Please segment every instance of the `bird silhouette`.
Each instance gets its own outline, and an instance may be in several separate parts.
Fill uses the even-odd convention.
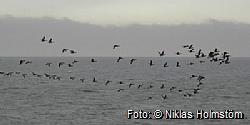
[[[60,67],[64,64],[66,63],[64,62],[59,62],[59,67]]]
[[[183,53],[179,52],[176,52],[176,55],[181,55]]]
[[[158,52],[160,56],[164,56],[165,54],[164,49],[162,52],[158,51]]]
[[[180,63],[178,61],[176,64],[176,67],[180,67]]]
[[[149,64],[150,66],[154,65],[152,60],[151,59]]]
[[[70,54],[73,54],[78,53],[76,51],[72,50],[70,50]]]
[[[118,57],[117,60],[118,63],[121,59],[125,59],[122,57]]]
[[[92,57],[91,62],[98,62],[93,58]]]
[[[43,42],[47,41],[45,36],[42,36],[44,37],[40,40]]]
[[[80,81],[83,83],[85,79],[81,78]]]
[[[67,52],[69,50],[67,49],[62,49],[62,53]]]
[[[114,46],[113,44],[113,49],[117,49],[115,48],[120,47],[120,45],[116,44]]]
[[[162,95],[160,96],[164,99],[167,99],[167,95]]]
[[[51,43],[49,44],[54,43],[54,40],[51,38],[50,38],[48,43]]]
[[[52,63],[51,62],[49,62],[47,63],[45,64],[50,67]]]
[[[166,61],[163,66],[164,67],[168,67],[168,63]]]
[[[134,61],[138,59],[133,58],[130,60],[130,64],[133,64]]]
[[[20,60],[19,63],[21,65],[26,61],[24,60]]]

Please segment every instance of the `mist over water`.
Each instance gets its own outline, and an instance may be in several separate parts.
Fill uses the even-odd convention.
[[[250,58],[231,57],[230,64],[225,64],[219,65],[219,62],[211,62],[207,59],[200,59],[180,57],[144,57],[138,58],[133,64],[129,64],[130,58],[126,57],[117,64],[116,57],[103,57],[95,58],[97,63],[91,63],[89,57],[65,57],[45,58],[27,57],[23,58],[15,57],[2,57],[0,63],[0,72],[14,72],[11,76],[5,76],[0,73],[0,120],[2,125],[30,125],[45,124],[62,125],[103,124],[107,125],[112,124],[118,125],[123,124],[151,125],[160,124],[183,124],[206,125],[223,124],[227,125],[232,124],[250,124],[249,115],[250,89],[249,85],[250,77]],[[191,119],[128,119],[125,111],[130,109],[136,111],[140,110],[153,112],[155,110],[181,110],[196,113],[196,110],[202,110],[206,111],[211,110],[221,112],[225,110],[232,110],[244,113],[245,119],[203,119],[199,120],[195,117]],[[200,81],[205,84],[199,86],[200,89],[197,94],[193,94],[193,89],[197,87],[198,82],[197,78],[189,79],[192,74],[202,75],[206,78]],[[43,75],[46,74],[61,76],[60,81],[47,78]],[[33,64],[27,64],[19,65],[19,59],[31,60]],[[80,61],[72,67],[68,67],[67,64],[72,63],[74,59]],[[65,61],[65,63],[62,67],[58,67],[58,62]],[[184,97],[185,92],[192,93],[191,97]],[[25,78],[21,75],[16,74],[15,72],[20,72],[27,75]],[[32,75],[32,72],[42,75],[42,78]],[[153,60],[154,65],[149,67],[149,60]],[[48,62],[52,62],[51,68],[45,65]],[[163,67],[163,64],[167,61],[169,67]],[[168,99],[163,99],[160,95],[167,95]],[[177,61],[179,61],[181,66],[175,67]],[[105,85],[106,80],[112,80],[109,84]],[[193,61],[195,65],[186,65]],[[98,82],[92,82],[94,76]],[[205,60],[205,63],[200,63],[199,60]],[[78,79],[85,78],[83,83]],[[137,89],[138,85],[142,85],[141,89]],[[159,89],[164,84],[166,88]],[[68,79],[75,76],[75,80]],[[152,84],[153,88],[147,89]],[[134,84],[129,88],[130,83]],[[125,84],[120,84],[121,80]],[[123,89],[119,93],[118,89]],[[148,100],[148,96],[153,98]],[[177,88],[170,90],[171,87]],[[177,90],[183,90],[181,93]]]

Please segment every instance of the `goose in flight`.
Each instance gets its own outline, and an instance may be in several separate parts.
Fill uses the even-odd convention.
[[[76,78],[74,77],[69,77],[69,79],[74,80]]]
[[[160,96],[164,99],[167,99],[167,95],[162,95]]]
[[[160,56],[164,56],[165,54],[164,49],[162,52],[158,51],[158,52]]]
[[[161,89],[165,88],[164,84],[162,84],[161,88],[160,86]]]
[[[85,79],[81,78],[80,81],[83,83]]]
[[[27,74],[23,74],[21,75],[25,78]]]
[[[107,80],[105,84],[106,85],[111,82],[113,81]]]
[[[54,43],[54,40],[51,38],[50,38],[48,43]]]
[[[68,67],[73,67],[73,65],[72,64],[68,64]]]
[[[152,99],[152,96],[148,97],[147,101],[148,100]]]
[[[78,62],[80,61],[75,60],[71,63],[73,64]]]
[[[98,62],[93,58],[92,57],[91,62]]]
[[[78,53],[76,51],[72,50],[70,50],[70,53],[73,54]]]
[[[19,63],[20,65],[24,63],[26,61],[24,60],[20,60]]]
[[[59,67],[61,67],[61,65],[62,65],[66,62],[59,62]]]
[[[62,53],[67,52],[69,50],[67,49],[62,49]]]
[[[141,84],[140,85],[139,84],[137,88],[138,90],[141,86],[142,88],[142,84]]]
[[[130,64],[133,64],[134,61],[138,59],[133,58],[130,60]]]
[[[163,67],[168,67],[168,63],[166,61],[165,64],[164,63]]]
[[[180,63],[178,61],[176,64],[176,67],[180,67]]]
[[[123,89],[118,89],[118,92],[125,90]]]
[[[129,88],[133,85],[135,84],[131,83],[129,84]]]
[[[176,52],[176,55],[181,55],[183,53],[179,52]]]
[[[154,65],[152,60],[151,59],[149,64],[150,66]]]
[[[26,61],[25,64],[29,64],[30,63],[31,65],[32,61]]]
[[[93,78],[93,82],[97,82],[96,78],[94,76]]]
[[[40,40],[43,42],[47,41],[45,36],[42,36],[44,37]]]
[[[122,57],[118,57],[117,60],[118,63],[121,59],[125,59]]]
[[[116,44],[114,46],[113,44],[113,49],[114,49],[118,47],[120,47],[120,45]]]
[[[50,67],[52,63],[51,62],[49,62],[47,63],[45,64]]]

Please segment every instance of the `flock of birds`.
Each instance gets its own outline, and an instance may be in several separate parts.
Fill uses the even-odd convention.
[[[188,50],[189,53],[195,53],[194,56],[196,58],[206,58],[210,60],[210,62],[218,62],[219,65],[224,64],[229,64],[230,62],[229,63],[230,56],[228,52],[224,52],[220,53],[220,51],[216,48],[207,55],[206,55],[200,48],[196,54],[195,51],[193,44],[189,45],[183,45],[183,48]],[[184,89],[180,89],[175,86],[170,87],[169,89],[170,91],[175,90],[177,90],[180,94],[181,92],[184,97],[189,97],[199,93],[199,90],[201,90],[200,86],[204,84],[202,81],[206,77],[202,75],[192,74],[189,79],[196,79],[198,83],[196,87],[192,91],[186,92],[184,92]],[[53,74],[48,74],[46,73],[42,74],[38,74],[34,72],[32,72],[32,76],[35,76],[40,78],[44,77],[49,79],[52,80],[56,80],[60,81],[62,78],[61,76]],[[80,62],[77,60],[73,60],[71,63],[65,64],[67,62],[58,62],[58,64],[53,64],[52,62],[48,62],[44,65],[51,67],[51,65],[58,65],[58,67],[63,67],[61,66],[65,65],[69,67],[73,67],[75,63],[76,63]],[[26,78],[28,74],[19,72],[12,72],[14,71],[8,72],[0,71],[0,75],[6,76],[10,76],[13,74],[21,75],[24,79]],[[112,81],[113,80],[102,81],[98,81],[96,77],[93,77],[92,82],[95,83],[102,83],[105,85],[109,85]],[[19,65],[25,65],[32,64],[32,61],[23,59],[22,59],[20,60],[19,61]],[[68,52],[69,51],[71,55],[72,54],[78,53],[74,50],[70,50],[71,49],[62,48],[62,53]],[[41,42],[46,42],[46,41],[50,44],[54,43],[54,41],[51,37],[49,40],[46,40],[46,36],[42,37]],[[161,51],[158,51],[159,56],[162,57],[166,55],[164,51],[165,50]],[[131,58],[129,64],[133,64],[137,59],[138,58]],[[116,60],[117,64],[118,63],[123,59],[125,58],[119,56]],[[128,89],[129,89],[133,86],[137,86],[136,85],[135,83],[129,83],[128,85]],[[120,47],[120,45],[116,44],[112,46],[114,50]],[[75,80],[77,79],[75,76],[71,76],[67,79],[71,80]],[[98,61],[97,60],[93,58],[89,61],[92,63],[96,63]],[[153,66],[154,65],[153,60],[149,60],[149,66]],[[169,67],[168,62],[166,62],[161,66],[164,67]],[[159,88],[159,89],[163,89],[167,87],[163,83]],[[149,86],[143,88],[150,89],[156,86],[153,85],[149,85]],[[161,95],[162,100],[163,99],[167,99],[169,97],[166,95]],[[80,82],[84,83],[85,79],[86,78],[78,78]],[[138,89],[142,89],[143,84],[139,84],[136,88]],[[177,61],[175,67],[181,67],[180,62]],[[125,88],[116,90],[118,92],[122,92]],[[126,84],[122,81],[119,81],[116,83],[121,84]],[[182,54],[181,52],[176,52],[177,57],[178,56]],[[149,100],[154,98],[150,95],[147,99]],[[205,60],[201,60],[198,62],[202,63],[205,63]],[[187,65],[194,65],[194,62],[191,62]]]

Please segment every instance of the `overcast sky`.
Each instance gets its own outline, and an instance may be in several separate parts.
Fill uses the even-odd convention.
[[[250,31],[250,15],[249,0],[21,0],[0,0],[0,56],[158,56],[158,51],[165,50],[167,56],[175,56],[176,51],[184,52],[183,56],[194,56],[186,52],[181,46],[185,44],[193,44],[197,52],[200,48],[206,53],[211,51],[216,47],[222,51],[227,51],[233,56],[242,56],[249,57],[250,53],[249,49]],[[41,39],[44,35],[55,40],[55,44],[41,43]],[[78,51],[75,55],[71,55],[66,53],[62,54],[61,51],[64,47]],[[115,50],[111,49],[113,44],[119,44],[122,46]]]

